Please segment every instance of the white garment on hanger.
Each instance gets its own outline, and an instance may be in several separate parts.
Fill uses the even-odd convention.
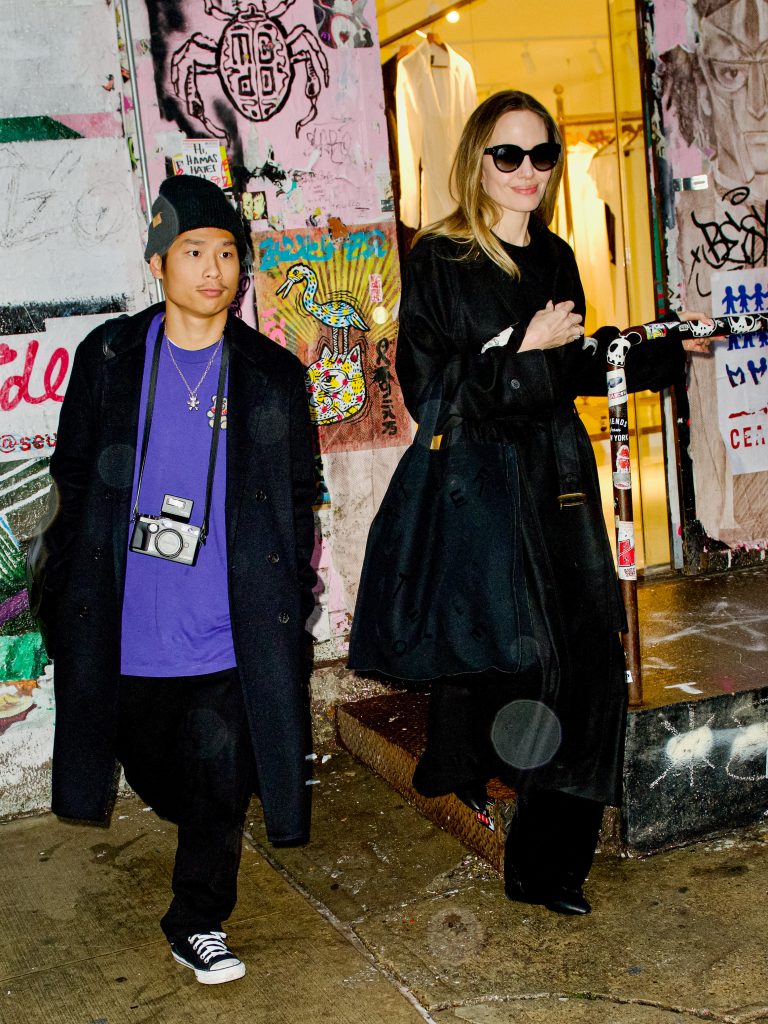
[[[599,196],[612,210],[616,219],[616,248],[618,272],[623,275],[623,259],[627,264],[627,284],[617,289],[617,309],[619,305],[618,298],[629,287],[629,302],[633,323],[649,322],[655,318],[655,310],[650,225],[647,203],[639,203],[638,198],[645,195],[648,187],[642,135],[628,146],[621,149],[628,197],[627,209],[628,219],[627,237],[625,243],[616,146],[615,142],[599,150],[592,161],[589,172],[596,185]],[[629,325],[630,318],[627,303],[623,302],[618,310],[620,326]]]
[[[444,48],[425,42],[400,60],[397,71],[396,104],[401,197],[400,202],[400,216],[403,223],[413,228],[428,224],[451,213],[457,206],[449,191],[450,169],[458,142],[467,119],[478,103],[474,77],[470,63],[450,47]]]
[[[605,215],[605,205],[598,195],[596,186],[588,172],[596,148],[582,141],[568,148],[568,172],[573,228],[573,245],[587,303],[586,333],[599,327],[616,324],[616,314],[610,256]],[[557,233],[566,240],[565,197],[562,185],[558,202]]]

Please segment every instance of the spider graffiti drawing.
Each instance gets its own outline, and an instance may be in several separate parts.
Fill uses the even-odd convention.
[[[299,24],[289,33],[279,19],[289,10],[296,0],[203,0],[205,13],[226,22],[218,41],[197,31],[174,52],[171,63],[171,84],[190,116],[201,122],[212,135],[226,139],[227,131],[212,120],[206,110],[199,83],[200,76],[217,75],[225,94],[240,114],[254,122],[267,121],[281,110],[289,97],[299,63],[304,65],[306,74],[305,95],[309,102],[309,112],[294,125],[296,135],[317,116],[317,99],[323,87],[329,84],[328,62],[316,39],[305,25]]]

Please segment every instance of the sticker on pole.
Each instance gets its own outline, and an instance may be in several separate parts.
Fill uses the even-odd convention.
[[[626,377],[623,368],[617,368],[611,370],[608,375],[607,382],[609,408],[616,407],[626,403],[627,399]]]
[[[636,581],[635,544],[634,523],[621,520],[618,525],[617,535],[618,559],[618,576],[620,580]]]
[[[618,490],[631,490],[631,473],[630,452],[628,444],[623,443],[616,449],[615,462],[615,467],[612,476],[614,488]]]

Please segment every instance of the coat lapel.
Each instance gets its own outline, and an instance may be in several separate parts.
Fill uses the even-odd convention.
[[[252,453],[258,434],[266,390],[266,377],[259,364],[258,352],[241,337],[238,321],[230,317],[227,330],[231,348],[227,401],[227,464],[226,497],[227,541],[230,550],[234,550],[234,542],[242,497]]]
[[[121,326],[119,321],[115,321],[114,335],[104,349],[104,386],[101,416],[101,460],[103,464],[102,474],[108,487],[112,503],[115,576],[118,596],[123,594],[130,511],[130,501],[137,444],[139,404],[145,360],[147,330],[155,314],[163,309],[161,305],[156,305]]]

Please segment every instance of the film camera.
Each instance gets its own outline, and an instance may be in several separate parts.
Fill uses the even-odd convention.
[[[187,565],[195,565],[201,544],[200,539],[201,529],[189,523],[193,505],[193,500],[166,494],[163,500],[160,516],[137,515],[130,543],[130,550],[136,552]]]

